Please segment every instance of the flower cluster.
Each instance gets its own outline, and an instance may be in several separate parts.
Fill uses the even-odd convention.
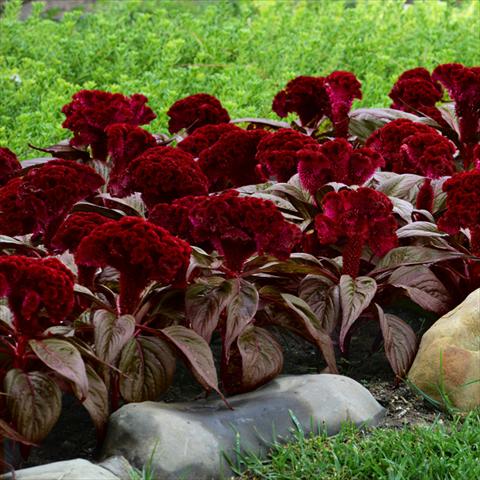
[[[176,133],[183,129],[189,134],[195,130],[205,125],[212,124],[228,123],[230,119],[228,112],[223,107],[219,100],[211,95],[203,93],[192,95],[177,101],[170,108],[167,113],[170,118],[168,126],[170,133]]]
[[[302,185],[313,195],[325,184],[331,182],[337,182],[349,185],[361,185],[372,176],[376,169],[383,166],[383,158],[375,151],[366,147],[359,148],[354,150],[351,144],[342,138],[322,143],[315,149],[307,149],[298,151],[298,172]]]
[[[0,232],[11,236],[37,233],[45,235],[44,242],[48,244],[54,230],[67,214],[75,203],[91,195],[103,185],[104,181],[91,167],[67,160],[52,160],[44,165],[31,169],[21,178],[15,178],[9,181],[4,187],[0,188]]]
[[[442,126],[446,126],[446,123],[436,105],[443,97],[443,90],[440,84],[434,81],[428,70],[422,67],[404,71],[400,76],[390,92],[389,96],[393,101],[391,108],[396,109],[415,114],[423,114],[433,119]]]
[[[336,136],[347,137],[349,120],[348,115],[354,100],[362,98],[361,85],[357,78],[352,73],[343,71],[336,71],[325,77],[316,77],[300,76],[290,81],[285,88],[275,96],[271,109],[281,117],[285,117],[291,112],[297,113],[304,126],[315,126],[324,117],[328,117],[334,125]]]
[[[148,150],[131,162],[125,174],[123,194],[140,192],[144,201],[148,208],[152,208],[156,203],[169,202],[181,197],[191,195],[200,195],[208,193],[208,180],[191,154],[179,149],[171,147],[156,147]]]
[[[301,235],[300,230],[294,225],[286,221],[281,213],[272,202],[254,197],[241,197],[236,191],[230,191],[218,195],[194,199],[189,199],[186,205],[180,202],[172,207],[172,213],[183,213],[182,220],[175,225],[171,220],[174,215],[158,210],[154,220],[165,222],[164,226],[176,227],[180,230],[172,232],[180,235],[185,232],[196,243],[207,244],[224,256],[227,267],[234,272],[240,272],[246,260],[255,253],[262,254],[270,254],[280,259],[286,259],[296,244],[300,241]]]
[[[393,206],[387,196],[370,188],[362,187],[357,190],[344,189],[338,192],[329,192],[322,200],[323,213],[318,215],[315,219],[315,228],[321,244],[333,244],[341,241],[345,244],[343,251],[343,272],[353,277],[357,276],[359,272],[362,249],[367,244],[376,256],[382,256],[396,246],[398,241],[396,234],[397,225],[392,212]]]
[[[103,268],[109,265],[120,272],[120,288],[119,307],[121,313],[132,313],[136,307],[142,291],[150,282],[155,281],[165,284],[184,281],[185,275],[189,262],[191,248],[186,242],[173,236],[166,230],[140,218],[134,217],[124,217],[120,220],[108,222],[92,230],[80,243],[75,254],[76,263],[80,266]]]
[[[480,255],[480,170],[475,169],[467,172],[458,173],[446,181],[443,185],[443,189],[447,195],[447,207],[446,211],[438,221],[439,228],[450,234],[456,234],[462,228],[466,228],[470,229],[471,239],[471,251],[476,255]]]
[[[200,155],[202,151],[210,147],[222,137],[226,133],[242,130],[232,123],[220,123],[218,124],[209,124],[198,128],[193,132],[178,143],[177,147],[191,154],[196,158]]]
[[[297,171],[297,167],[299,160],[299,151],[306,149],[310,149],[314,150],[318,148],[318,142],[312,138],[295,130],[283,128],[272,134],[262,139],[258,146],[256,157],[258,168],[263,174],[265,178],[272,178],[280,182],[287,182]]]
[[[366,146],[378,152],[384,158],[386,169],[398,173],[413,173],[433,178],[453,173],[455,165],[453,156],[456,150],[453,144],[445,137],[440,134],[434,129],[426,125],[405,119],[398,119],[388,123],[383,127],[375,131],[366,141]]]
[[[74,285],[74,274],[58,260],[54,258],[41,259],[10,255],[10,256],[0,257],[0,297],[7,297],[10,308],[14,315],[15,328],[18,333],[33,336],[52,325],[57,324],[66,319],[73,309],[74,303],[73,289]]]
[[[432,79],[441,83],[448,92],[451,98],[455,103],[455,108],[459,121],[460,139],[464,146],[464,150],[465,164],[471,160],[473,148],[480,140],[480,67],[476,67],[468,68],[461,64],[454,63],[440,65],[432,72]]]
[[[7,148],[0,147],[0,187],[6,183],[14,174],[21,170],[21,165],[17,157],[12,151]]]
[[[224,134],[211,146],[203,150],[200,154],[198,164],[208,179],[209,183],[209,188],[212,192],[248,185],[262,183],[265,179],[260,170],[256,168],[257,164],[256,154],[259,143],[265,139],[270,137],[270,133],[263,129],[245,130],[237,128]]]
[[[123,176],[130,162],[137,157],[145,152],[147,149],[155,147],[157,144],[155,137],[145,130],[137,126],[123,123],[124,124],[115,124],[108,126],[105,130],[107,141],[107,150],[111,165],[108,187],[108,191],[114,195],[121,193],[121,185]]]
[[[148,100],[144,95],[138,94],[127,97],[119,93],[112,93],[96,90],[82,90],[73,95],[72,101],[61,109],[66,118],[62,126],[72,131],[74,135],[70,142],[72,146],[83,148],[87,146],[91,147],[93,157],[100,160],[105,160],[107,156],[107,145],[105,129],[110,125],[118,123],[124,123],[136,126],[150,123],[156,116],[152,110],[146,104]]]

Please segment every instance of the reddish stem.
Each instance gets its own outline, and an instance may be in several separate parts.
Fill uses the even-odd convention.
[[[347,243],[343,252],[343,266],[342,273],[349,275],[353,278],[356,278],[358,275],[360,267],[360,262],[363,244],[362,240],[357,236],[350,238]]]

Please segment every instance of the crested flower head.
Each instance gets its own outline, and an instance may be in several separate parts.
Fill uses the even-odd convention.
[[[287,259],[292,249],[301,240],[301,233],[298,227],[286,221],[282,214],[272,202],[254,197],[241,197],[234,190],[221,194],[209,197],[197,203],[190,211],[189,220],[192,227],[191,234],[196,242],[208,244],[225,257],[226,264],[233,272],[240,272],[246,260],[255,253],[262,254],[270,254],[280,259]]]
[[[130,98],[119,93],[113,93],[96,90],[82,90],[73,95],[72,101],[61,109],[66,118],[62,126],[72,131],[74,136],[70,142],[75,147],[91,146],[93,158],[105,160],[107,153],[107,141],[105,129],[110,125],[118,123],[124,123],[136,126],[150,123],[156,116],[146,104],[148,100],[144,95],[134,94]]]
[[[19,333],[34,336],[52,325],[57,324],[66,319],[73,309],[74,303],[74,274],[58,260],[54,258],[33,258],[13,255],[0,257],[0,297],[7,297],[10,308],[14,316],[14,325]]]
[[[125,174],[125,181],[126,185],[124,193],[140,192],[148,208],[152,208],[157,203],[168,203],[178,198],[190,195],[200,195],[208,193],[208,181],[191,154],[177,148],[169,147],[156,147],[148,150],[131,162]]]
[[[256,157],[259,168],[263,173],[266,178],[272,177],[280,182],[287,182],[297,171],[297,167],[299,159],[298,152],[305,149],[318,149],[318,142],[312,138],[297,131],[292,129],[279,129],[278,131],[262,139],[258,146]]]
[[[171,235],[168,231],[138,217],[124,217],[120,220],[108,222],[95,228],[80,242],[75,255],[76,262],[79,266],[103,268],[107,266],[111,266],[120,272],[120,293],[119,304],[121,313],[132,313],[137,306],[142,291],[150,282],[155,281],[165,285],[174,282],[180,282],[185,280],[185,275],[189,262],[191,248],[187,243],[180,239]]]
[[[218,124],[209,124],[198,128],[180,142],[178,143],[177,147],[191,154],[195,157],[198,157],[202,151],[210,147],[219,140],[222,135],[229,132],[241,130],[239,127],[231,123],[220,123]]]
[[[398,119],[387,123],[382,127],[373,132],[366,142],[366,146],[378,152],[383,158],[385,162],[385,170],[392,171],[398,173],[417,173],[423,175],[415,170],[419,165],[413,165],[405,160],[405,150],[401,148],[407,139],[418,134],[428,134],[430,139],[436,140],[437,144],[449,145],[445,147],[449,152],[451,143],[434,129],[424,124],[405,119]]]
[[[470,171],[455,174],[443,184],[443,189],[447,195],[447,209],[438,222],[439,229],[451,234],[456,234],[462,228],[466,228],[470,229],[471,237],[471,251],[476,255],[480,255],[480,170],[475,169]]]
[[[211,95],[203,93],[193,95],[189,96],[175,102],[170,108],[167,113],[170,118],[168,126],[170,133],[176,133],[183,129],[189,134],[195,130],[205,125],[212,124],[228,123],[230,119],[228,112],[223,107],[219,100]]]
[[[281,117],[286,117],[291,111],[298,115],[303,125],[310,126],[317,124],[323,117],[328,117],[334,125],[337,136],[346,137],[348,133],[348,126],[349,120],[348,115],[354,100],[362,98],[360,83],[353,73],[342,71],[336,71],[325,77],[318,77],[300,76],[290,81],[285,88],[276,95],[271,109]]]
[[[48,244],[48,238],[53,233],[52,228],[56,228],[75,203],[91,195],[105,182],[91,167],[68,160],[53,160],[30,170],[21,178],[13,179],[0,189],[0,232],[9,235],[22,235],[30,233],[40,233],[46,235],[44,241]]]
[[[17,157],[12,151],[7,148],[0,147],[0,186],[4,185],[14,174],[22,169],[21,165]]]
[[[137,126],[123,123],[109,125],[105,131],[107,139],[107,151],[112,165],[109,177],[108,190],[113,195],[121,194],[123,177],[126,169],[131,161],[146,151],[147,149],[155,147],[157,144],[155,137],[145,130]]]
[[[349,185],[361,185],[372,176],[376,169],[383,165],[383,158],[375,151],[366,147],[359,148],[354,150],[350,143],[342,138],[340,138],[320,144],[316,149],[305,149],[298,152],[299,161],[298,166],[298,172],[302,185],[313,195],[325,184],[331,182],[337,182]]]
[[[320,243],[325,244],[333,244],[339,242],[345,243],[343,254],[343,272],[354,277],[358,275],[362,250],[363,246],[368,245],[376,255],[382,256],[396,246],[398,240],[396,234],[397,225],[393,213],[393,205],[387,196],[370,188],[362,187],[355,190],[342,190],[338,192],[329,192],[322,200],[323,213],[318,215],[315,220],[315,226]]]
[[[55,252],[62,253],[67,250],[74,253],[82,239],[86,236],[98,226],[113,220],[99,214],[92,212],[74,212],[66,218],[66,219],[57,230],[51,242],[51,246]]]
[[[265,130],[260,129],[248,130],[244,130],[237,128],[224,134],[211,146],[203,150],[200,155],[198,164],[208,179],[210,191],[218,191],[248,185],[261,183],[265,181],[264,176],[256,168],[257,162],[256,158],[257,148],[259,144],[263,139],[268,138],[271,134]]]
[[[465,165],[471,161],[472,152],[475,145],[479,143],[480,139],[480,67],[466,67],[461,64],[454,63],[440,65],[432,72],[432,78],[442,84],[448,92],[451,98],[455,103],[455,108],[459,121],[460,139],[464,146]]]

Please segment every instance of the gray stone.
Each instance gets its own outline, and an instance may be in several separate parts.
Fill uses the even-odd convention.
[[[343,422],[375,425],[384,416],[384,409],[363,386],[349,378],[338,375],[321,374],[317,375],[289,376],[280,377],[257,391],[228,398],[233,410],[229,410],[221,400],[205,400],[187,403],[169,404],[161,402],[148,402],[125,405],[111,416],[106,439],[103,446],[103,456],[122,455],[133,465],[140,469],[152,459],[152,468],[156,478],[164,480],[183,479],[202,480],[229,477],[232,473],[225,456],[235,462],[235,452],[239,451],[265,455],[273,440],[284,442],[291,438],[296,428],[300,427],[307,434],[321,430],[326,431],[331,435],[338,432]]]
[[[28,480],[120,480],[120,478],[108,470],[92,463],[84,459],[73,459],[75,460],[62,461],[25,469],[15,471],[15,477],[10,473],[0,476],[1,480]]]

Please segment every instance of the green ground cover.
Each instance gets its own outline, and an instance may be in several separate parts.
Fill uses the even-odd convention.
[[[82,88],[96,88],[127,93],[142,92],[150,98],[150,104],[160,117],[149,127],[154,130],[165,129],[167,108],[174,101],[189,94],[205,91],[218,96],[233,116],[274,116],[270,110],[272,97],[290,79],[301,74],[327,74],[337,68],[354,71],[363,83],[364,106],[389,106],[387,95],[396,78],[403,70],[420,65],[432,67],[440,63],[456,61],[471,65],[479,63],[480,39],[480,2],[472,0],[457,2],[418,1],[405,7],[402,1],[290,1],[254,0],[195,2],[191,1],[145,0],[100,1],[92,15],[78,10],[67,13],[61,21],[54,21],[43,13],[40,4],[26,21],[19,20],[20,0],[8,2],[0,22],[0,145],[8,146],[24,158],[37,156],[26,144],[48,145],[69,135],[60,126],[63,117],[60,110],[74,92]]]
[[[243,467],[249,470],[241,478],[264,480],[309,480],[314,479],[325,480],[472,480],[480,477],[479,451],[480,439],[480,412],[473,412],[463,419],[458,418],[451,422],[442,423],[438,422],[428,426],[419,426],[397,430],[393,429],[375,429],[366,434],[353,427],[346,426],[339,435],[328,438],[324,436],[307,439],[299,432],[296,442],[285,446],[275,446],[267,461],[252,457],[244,459]]]

